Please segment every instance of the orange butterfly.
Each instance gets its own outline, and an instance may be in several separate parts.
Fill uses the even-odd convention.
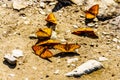
[[[97,4],[95,5],[93,5],[89,10],[85,12],[85,18],[88,19],[94,19],[97,15],[99,11],[99,5]]]
[[[62,51],[63,52],[73,52],[75,49],[80,48],[80,45],[76,44],[71,44],[65,43],[67,44],[59,44],[54,46],[55,49],[58,49]]]
[[[32,48],[34,51],[36,55],[41,56],[39,57],[46,59],[44,58],[49,58],[53,56],[52,52],[47,49],[49,48],[46,47],[34,45],[33,47],[32,45]]]
[[[40,28],[36,33],[37,37],[42,38],[50,38],[52,33],[52,29],[50,28]]]
[[[53,13],[50,13],[45,20],[52,23],[57,24],[56,18],[55,17]]]
[[[89,27],[85,28],[79,28],[73,31],[72,34],[78,35],[82,35],[85,36],[83,35],[95,38],[98,38],[98,36],[97,36],[92,28],[87,28]]]
[[[61,43],[57,40],[54,40],[50,39],[49,40],[45,40],[45,41],[38,42],[38,44],[35,44],[40,46],[43,45],[55,45]]]

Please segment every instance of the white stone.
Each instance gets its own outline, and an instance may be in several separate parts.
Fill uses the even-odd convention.
[[[95,25],[94,23],[88,23],[87,26],[92,27],[96,26]]]
[[[23,55],[23,51],[18,49],[14,49],[13,51],[12,49],[12,56],[16,57],[17,58],[24,56]]]
[[[10,77],[14,77],[16,75],[14,74],[9,74]]]
[[[45,15],[46,13],[41,9],[39,10],[40,14],[41,14]]]
[[[63,43],[67,41],[65,39],[61,39],[59,40]]]
[[[20,10],[25,8],[29,5],[23,1],[19,0],[13,0],[13,8],[19,10]]]
[[[96,69],[101,69],[103,66],[101,63],[95,60],[88,60],[88,61],[79,66],[70,72],[69,72],[64,75],[69,77],[74,76],[81,76],[85,74],[88,74],[94,71],[96,71]]]
[[[9,54],[5,54],[4,58],[8,63],[12,64],[16,64],[17,60],[15,57]]]
[[[53,73],[57,75],[58,73],[59,75],[60,70],[57,70]]]
[[[35,34],[30,34],[29,37],[32,38],[37,38],[37,35]]]
[[[77,25],[73,25],[74,28],[78,28],[78,26]]]
[[[113,38],[113,41],[117,43],[118,41],[118,39],[117,38]]]
[[[37,67],[33,66],[32,68],[35,70],[37,70]]]
[[[105,57],[99,57],[99,61],[105,61],[109,59]]]
[[[84,2],[84,0],[69,0],[78,5],[82,5]]]
[[[51,39],[57,39],[57,33],[54,31],[52,31]]]
[[[67,59],[67,64],[70,64],[74,62],[78,61],[78,58],[70,58],[72,59]]]
[[[42,1],[40,1],[40,6],[41,8],[45,8],[46,6],[44,2]]]

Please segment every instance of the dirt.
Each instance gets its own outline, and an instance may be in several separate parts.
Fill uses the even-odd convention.
[[[74,35],[69,32],[69,30],[72,31],[75,29],[72,25],[78,25],[78,27],[87,27],[84,22],[85,22],[84,13],[79,6],[78,6],[74,4],[70,6],[67,6],[62,8],[56,12],[54,12],[56,18],[57,18],[56,33],[57,31],[58,40],[65,38],[68,42],[76,43],[76,42],[82,46],[77,50],[79,55],[73,54],[60,54],[59,56],[55,56],[51,58],[50,59],[49,57],[50,61],[43,59],[38,56],[34,54],[34,52],[31,47],[36,43],[37,39],[30,39],[29,36],[34,33],[40,28],[46,27],[47,21],[46,23],[45,18],[48,16],[39,13],[40,6],[39,8],[37,3],[33,5],[19,11],[12,9],[14,8],[9,8],[0,6],[0,79],[3,80],[63,80],[61,79],[68,80],[119,80],[120,78],[120,57],[120,29],[118,25],[112,25],[109,21],[115,18],[103,21],[97,21],[97,27],[91,27],[97,30],[97,33],[99,38],[95,39],[88,37]],[[91,59],[99,60],[97,59],[102,56],[108,58],[108,60],[106,61],[100,62],[103,64],[104,68],[101,69],[90,74],[87,74],[77,78],[73,77],[66,77],[64,74],[72,70],[83,63]],[[23,51],[25,55],[17,60],[17,65],[13,67],[5,63],[4,59],[4,55],[11,52],[11,51],[15,49],[19,49]],[[69,58],[78,58],[79,60],[73,63],[74,65],[75,66],[70,65],[69,67],[67,64],[67,59],[71,59]],[[60,52],[59,50],[52,50],[54,55]],[[50,6],[46,8],[51,10],[55,7],[54,6]],[[58,74],[53,73],[57,70],[59,70]],[[46,11],[47,14],[51,13],[48,11],[49,12]],[[107,34],[103,34],[104,32],[109,33]],[[119,41],[114,41],[114,39],[116,39]],[[59,12],[62,11],[64,12]]]

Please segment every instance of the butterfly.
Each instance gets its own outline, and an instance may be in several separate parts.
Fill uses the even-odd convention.
[[[48,58],[52,57],[53,55],[51,51],[49,51],[47,47],[39,46],[35,45],[33,46],[32,47],[32,48],[34,51],[36,55],[40,56],[40,57],[45,59]]]
[[[54,24],[57,24],[57,22],[55,17],[53,13],[50,13],[45,20]]]
[[[35,44],[41,46],[41,45],[44,46],[42,45],[49,46],[55,45],[61,43],[57,40],[50,39],[48,40],[43,41],[37,43],[39,44]]]
[[[97,15],[99,11],[99,5],[97,4],[95,5],[93,5],[89,10],[85,12],[85,18],[88,19],[94,19]]]
[[[90,36],[88,37],[98,38],[98,36],[97,36],[92,28],[87,28],[89,27],[85,28],[79,28],[73,31],[72,34],[84,36]]]
[[[62,51],[63,52],[73,52],[75,49],[80,48],[80,45],[76,44],[71,44],[65,43],[67,44],[59,44],[54,46],[55,49],[58,49]]]
[[[50,28],[40,28],[36,33],[36,34],[38,38],[50,38],[52,33],[52,29]]]

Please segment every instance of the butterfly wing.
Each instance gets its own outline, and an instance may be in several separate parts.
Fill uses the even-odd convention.
[[[95,5],[93,5],[88,11],[94,15],[96,16],[97,15],[99,11],[98,12],[99,8],[99,5],[97,4]]]
[[[69,48],[68,52],[74,52],[74,50],[80,48],[80,45],[76,44],[68,44]]]
[[[53,56],[52,52],[47,49],[45,49],[40,56],[40,57],[46,59],[44,58],[49,58]]]
[[[41,45],[55,45],[61,43],[59,41],[50,39],[48,40],[37,43],[39,44],[36,44],[40,46]]]
[[[75,29],[72,33],[72,34],[79,35],[80,35],[86,31],[86,28],[77,28],[79,29]]]
[[[87,11],[84,13],[86,14],[85,17],[87,19],[94,19],[96,16]]]
[[[39,56],[43,51],[44,49],[44,47],[35,45],[31,47],[33,48],[32,49],[34,50],[35,54]]]
[[[42,28],[44,29],[40,28],[39,31],[36,32],[36,35],[41,38],[44,38],[42,37],[46,38],[47,36],[49,39],[52,33],[52,29],[50,28]]]
[[[62,52],[66,52],[65,44],[57,44],[59,45],[55,45],[54,48],[62,51]]]
[[[57,24],[56,18],[55,17],[53,13],[50,13],[46,19],[45,20],[52,23]]]
[[[92,6],[89,10],[85,12],[86,16],[85,14],[86,19],[91,19],[95,18],[99,11],[99,5],[97,4],[93,6]]]

